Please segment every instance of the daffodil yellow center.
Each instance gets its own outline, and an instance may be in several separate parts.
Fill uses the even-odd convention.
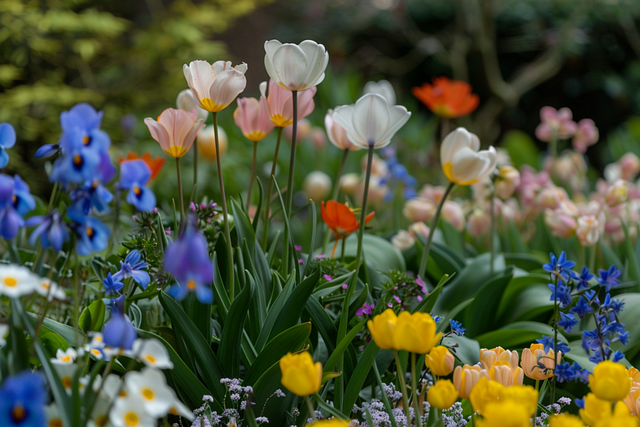
[[[225,108],[225,105],[217,104],[213,102],[210,98],[204,98],[200,101],[202,108],[210,112],[216,112],[220,111]]]
[[[146,355],[145,358],[149,363],[154,364],[156,363],[156,358],[152,355],[148,354],[150,355]]]
[[[10,287],[14,287],[18,285],[18,281],[16,278],[12,277],[6,277],[5,276],[4,281],[5,286]]]
[[[178,158],[183,156],[187,151],[184,147],[180,146],[172,146],[165,150],[166,153],[175,158]]]
[[[48,290],[50,288],[50,284],[46,282],[42,282],[41,285],[42,288],[46,290]]]
[[[127,397],[127,394],[125,390],[121,390],[119,394],[119,397],[123,397],[123,398]]]
[[[124,417],[125,426],[134,427],[139,425],[139,419],[138,415],[134,412],[127,412]]]
[[[92,140],[93,139],[89,136],[85,136],[83,139],[83,143],[85,146],[90,144]]]
[[[91,352],[94,356],[98,357],[102,356],[101,355],[100,351],[96,349],[92,349]]]
[[[153,400],[155,395],[152,389],[149,388],[145,388],[142,390],[142,394],[145,399],[149,401]]]
[[[72,358],[70,357],[72,356],[67,355],[65,356],[60,360],[63,362],[70,362]]]
[[[285,127],[290,125],[294,122],[292,121],[294,120],[286,118],[282,115],[280,114],[276,114],[271,117],[271,120],[276,126],[281,127]]]

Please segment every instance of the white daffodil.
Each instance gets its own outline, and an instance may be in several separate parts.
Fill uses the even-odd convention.
[[[445,175],[452,183],[465,186],[473,184],[480,181],[486,177],[494,170],[497,160],[496,150],[492,146],[487,150],[479,151],[480,145],[479,138],[462,127],[459,127],[444,138],[440,151],[442,168]]]
[[[192,411],[181,402],[176,395],[173,389],[169,389],[172,395],[173,403],[168,413],[176,416],[180,416],[192,422],[196,418]]]
[[[376,148],[382,148],[389,144],[394,135],[407,121],[411,115],[404,106],[389,106],[386,99],[378,94],[370,93],[363,96],[353,105],[341,106],[336,108],[333,114],[334,121],[346,130],[349,140],[362,148],[368,148],[372,146]]]
[[[127,392],[127,396],[132,395],[140,398],[146,412],[152,416],[158,418],[166,415],[174,404],[174,396],[166,383],[165,375],[160,370],[150,367],[146,367],[140,372],[130,371],[125,377],[125,383]]]
[[[323,45],[310,40],[305,40],[299,44],[287,43],[283,44],[277,40],[265,41],[265,67],[269,75],[279,86],[292,91],[302,91],[318,85],[324,78],[329,56]]]
[[[42,296],[46,297],[50,301],[54,299],[60,300],[64,300],[66,298],[66,294],[64,290],[58,286],[58,284],[54,282],[47,278],[39,278],[37,287],[35,289],[36,292]]]
[[[62,384],[68,393],[71,393],[72,389],[73,379],[78,367],[76,364],[70,363],[58,363],[56,358],[52,358],[51,361],[60,379]]]
[[[111,404],[111,399],[105,399],[105,396],[99,395],[96,399],[95,403],[92,410],[90,418],[94,425],[98,427],[107,426],[109,422],[109,416],[108,412],[110,408]]]
[[[34,292],[38,285],[38,276],[34,275],[30,270],[22,266],[12,264],[8,265],[0,265],[0,296],[5,295],[11,298],[17,298]]]
[[[6,345],[6,338],[9,332],[9,326],[6,324],[0,324],[0,348]]]
[[[148,366],[160,369],[173,369],[174,366],[170,359],[168,352],[164,345],[158,339],[137,339],[133,344],[132,353],[138,355],[138,359]]]
[[[385,80],[381,80],[377,82],[371,81],[367,82],[364,87],[364,94],[371,93],[376,93],[382,95],[386,99],[388,104],[391,106],[395,105],[396,101],[396,95],[393,87],[389,81]]]
[[[46,420],[47,422],[46,426],[57,427],[63,427],[62,420],[60,416],[60,412],[58,407],[55,403],[51,403],[44,408]]]
[[[192,112],[195,108],[197,114],[197,118],[202,118],[206,122],[209,113],[205,110],[200,107],[197,100],[195,98],[191,89],[183,89],[179,94],[176,100],[177,108],[188,112]]]
[[[77,356],[77,352],[71,347],[70,347],[65,351],[60,350],[62,349],[58,349],[56,353],[56,358],[51,360],[55,364],[72,364],[76,360]]]
[[[156,420],[145,411],[145,406],[141,397],[133,395],[129,395],[125,398],[118,398],[109,414],[109,418],[114,427],[156,427]]]
[[[197,60],[183,66],[183,73],[195,99],[198,103],[200,107],[209,112],[217,112],[222,110],[228,106],[246,87],[246,79],[245,74],[247,70],[247,65],[243,63],[232,67],[231,62],[220,61],[210,64],[206,61]]]

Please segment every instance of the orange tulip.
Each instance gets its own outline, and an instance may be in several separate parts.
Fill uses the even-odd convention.
[[[120,158],[119,161],[121,163],[124,161],[140,159],[146,163],[150,170],[152,174],[150,180],[153,180],[159,173],[163,167],[166,161],[163,157],[158,157],[152,158],[150,153],[148,152],[141,156],[139,156],[135,153],[129,152],[126,158]]]
[[[353,210],[344,204],[330,200],[325,204],[324,200],[321,204],[321,215],[324,221],[332,231],[336,239],[332,253],[332,258],[333,258],[338,241],[348,236],[353,232],[359,229],[360,224]],[[376,212],[370,212],[365,219],[365,223],[368,223],[374,216]]]
[[[411,92],[435,114],[444,118],[455,118],[464,116],[469,114],[475,110],[479,103],[479,97],[471,92],[472,88],[468,83],[460,81],[450,80],[446,77],[433,78],[433,85],[425,83],[420,87],[414,87]]]

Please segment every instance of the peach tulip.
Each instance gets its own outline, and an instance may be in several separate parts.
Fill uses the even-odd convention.
[[[231,66],[231,62],[220,61],[210,64],[206,61],[197,60],[183,66],[183,73],[196,101],[197,101],[200,107],[209,112],[219,112],[228,106],[246,87],[246,79],[245,74],[247,70],[247,65],[243,63],[234,67]]]
[[[197,115],[195,111],[189,112],[168,108],[162,112],[157,121],[150,118],[145,118],[144,122],[148,127],[152,137],[158,142],[163,150],[172,157],[177,158],[183,157],[191,147],[198,133],[204,126],[203,119],[197,119]]]
[[[273,129],[275,125],[270,119],[269,114],[269,107],[265,97],[261,97],[259,101],[254,98],[238,98],[237,101],[238,106],[234,112],[233,116],[236,124],[241,130],[244,136],[251,141],[257,142],[265,138]]]

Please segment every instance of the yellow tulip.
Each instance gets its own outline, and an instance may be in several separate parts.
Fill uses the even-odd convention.
[[[336,418],[331,418],[333,419],[325,420],[319,420],[310,424],[306,424],[306,427],[348,427],[350,422],[349,420],[340,420]]]
[[[611,402],[623,400],[628,395],[632,385],[632,381],[624,365],[611,361],[605,361],[596,365],[593,372],[589,377],[589,384],[592,392],[599,398]]]
[[[528,348],[524,348],[522,355],[521,366],[526,376],[532,379],[538,380],[542,380],[550,378],[553,376],[553,370],[555,366],[554,359],[554,352],[552,348],[545,354],[543,344],[533,344]],[[558,359],[562,358],[562,353],[558,352]],[[541,364],[544,368],[540,368]]]
[[[469,399],[474,410],[479,413],[482,414],[485,408],[488,404],[497,402],[499,400],[504,388],[506,388],[498,382],[492,381],[485,377],[481,377],[469,395]]]
[[[280,359],[280,367],[282,374],[281,382],[288,390],[297,395],[302,397],[311,395],[319,391],[321,386],[323,369],[320,362],[313,363],[313,359],[308,352],[297,354],[293,354],[289,353]]]
[[[631,415],[623,415],[621,416],[614,416],[602,419],[597,422],[593,427],[638,427],[640,424],[639,419]]]
[[[590,426],[594,426],[597,421],[604,418],[610,417],[612,413],[612,407],[611,402],[600,399],[593,393],[589,393],[584,398],[584,409],[580,409],[579,413],[581,418],[584,423]],[[616,405],[620,407],[625,405]]]
[[[431,406],[442,410],[449,409],[456,401],[458,397],[458,393],[452,382],[449,380],[440,380],[430,387],[427,393],[427,400]]]
[[[445,376],[451,374],[453,371],[455,362],[455,358],[450,352],[447,347],[441,346],[436,346],[425,356],[425,364],[432,374],[439,376]]]
[[[373,319],[368,321],[367,325],[374,341],[380,349],[395,350],[393,337],[396,329],[397,317],[393,310],[387,309],[382,313],[374,317]]]
[[[482,419],[478,418],[476,423],[477,427],[531,427],[530,415],[526,406],[510,400],[502,401],[488,403],[484,410]]]
[[[499,382],[506,387],[510,387],[514,385],[522,385],[524,374],[522,368],[516,366],[515,369],[512,369],[508,362],[499,361],[494,363],[489,372],[490,379]]]
[[[420,312],[411,314],[403,310],[398,317],[394,335],[393,334],[394,349],[399,350],[404,350],[419,354],[424,354],[429,352],[439,341],[442,335],[441,333],[436,333],[436,323],[429,314]]]
[[[531,386],[515,385],[511,387],[506,387],[501,390],[500,400],[511,400],[519,403],[525,406],[529,412],[530,416],[534,416],[537,408],[539,393]]]
[[[481,368],[478,366],[465,365],[463,367],[457,366],[454,371],[453,380],[455,386],[461,398],[469,398],[471,392],[481,377],[489,378],[489,374],[486,370]]]
[[[566,414],[562,414],[558,415],[551,415],[549,423],[549,427],[585,427],[584,423],[580,419],[580,418],[574,415]]]
[[[483,368],[488,370],[498,361],[507,362],[514,369],[518,366],[519,360],[518,352],[514,351],[506,350],[501,347],[497,347],[489,350],[487,349],[480,349],[480,361]]]

